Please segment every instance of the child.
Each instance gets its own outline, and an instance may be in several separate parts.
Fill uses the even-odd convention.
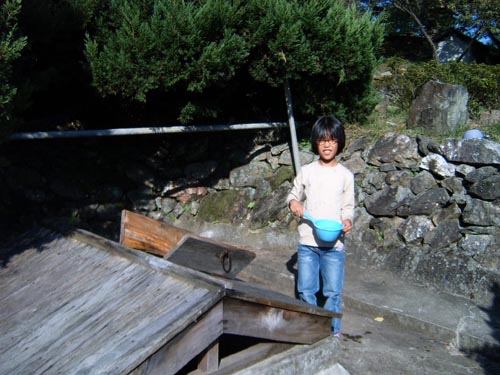
[[[305,211],[316,219],[332,219],[343,223],[343,233],[349,233],[352,229],[354,202],[354,176],[350,171],[335,160],[336,156],[341,153],[345,145],[345,134],[343,124],[335,116],[325,116],[319,118],[313,126],[311,136],[312,151],[319,155],[319,159],[307,165],[303,166],[294,180],[293,186],[287,198],[288,207],[294,215],[302,218]],[[322,279],[322,293],[326,299],[324,308],[334,312],[340,313],[342,309],[342,294],[344,275],[344,263],[345,259],[343,234],[335,243],[325,243],[315,236],[312,222],[301,218],[298,228],[299,235],[298,254],[298,277],[297,286],[300,299],[310,304],[317,305],[316,293],[320,290],[320,274]],[[332,318],[332,332],[336,337],[340,336],[341,320],[337,318]]]

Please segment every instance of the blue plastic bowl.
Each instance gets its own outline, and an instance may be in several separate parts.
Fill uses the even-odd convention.
[[[338,221],[325,219],[315,220],[314,224],[317,234],[320,239],[325,242],[332,242],[336,241],[342,232],[343,225]]]
[[[476,129],[472,129],[465,132],[463,139],[467,140],[470,139],[480,139],[484,138],[484,136],[482,132],[480,130]]]
[[[342,232],[343,228],[343,224],[335,220],[325,219],[321,219],[315,220],[309,213],[304,213],[304,217],[312,222],[314,226],[317,236],[324,242],[335,242]]]

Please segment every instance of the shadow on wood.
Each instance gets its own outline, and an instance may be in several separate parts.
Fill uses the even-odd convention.
[[[256,257],[253,252],[224,243],[204,238],[186,230],[144,216],[127,210],[123,210],[121,224],[120,243],[128,247],[144,251],[167,258],[171,262],[204,272],[223,277],[234,278]]]
[[[231,369],[249,366],[249,361],[223,360],[217,352],[219,338],[225,334],[252,337],[276,343],[283,349],[292,344],[309,344],[329,336],[332,313],[268,289],[233,279],[215,277],[171,262],[156,256],[129,248],[91,233],[77,229],[66,235],[45,229],[23,234],[18,242],[23,248],[0,272],[0,299],[2,306],[0,313],[0,375],[59,373],[64,374],[125,374],[129,375],[176,374],[191,361],[200,356],[199,371],[223,373],[221,366],[229,362]],[[259,352],[262,356],[276,351],[248,349],[257,362]],[[43,243],[43,252],[38,248]]]

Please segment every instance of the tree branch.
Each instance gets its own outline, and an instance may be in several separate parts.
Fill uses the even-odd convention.
[[[407,0],[398,1],[394,0],[393,4],[395,8],[411,16],[417,24],[419,28],[423,34],[425,38],[430,45],[432,49],[433,53],[433,58],[439,65],[439,60],[436,46],[430,35],[427,32],[424,25],[422,23],[411,5],[418,6],[420,2],[411,2]]]

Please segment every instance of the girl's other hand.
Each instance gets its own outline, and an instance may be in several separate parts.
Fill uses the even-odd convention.
[[[343,227],[343,231],[346,233],[350,233],[352,230],[352,221],[348,219],[342,221]]]
[[[290,209],[293,215],[298,217],[302,217],[304,213],[304,207],[302,203],[294,199],[295,200],[290,201],[289,206]]]

